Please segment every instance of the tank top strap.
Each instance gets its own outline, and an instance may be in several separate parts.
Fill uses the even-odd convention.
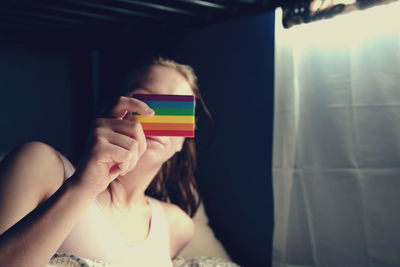
[[[162,204],[159,200],[149,197],[147,197],[151,206],[152,206],[152,217],[151,222],[152,226],[151,227],[152,231],[154,231],[151,236],[157,236],[157,241],[158,245],[167,246],[169,251],[170,234],[169,233],[169,226],[165,210]]]
[[[64,156],[59,152],[58,153],[58,154],[60,158],[61,159],[64,166],[64,181],[72,176],[75,171],[75,169],[71,162]]]

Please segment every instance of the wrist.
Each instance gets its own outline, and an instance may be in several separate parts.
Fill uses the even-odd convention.
[[[66,188],[70,189],[82,196],[89,199],[94,200],[101,191],[102,190],[97,189],[97,187],[82,181],[75,176],[73,176],[68,179],[65,181]]]

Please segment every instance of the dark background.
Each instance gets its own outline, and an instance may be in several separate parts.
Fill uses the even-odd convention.
[[[273,82],[274,42],[273,38],[274,20],[273,10],[261,14],[227,20],[203,27],[154,34],[136,35],[123,39],[100,39],[96,42],[76,39],[57,41],[27,39],[13,42],[0,42],[0,92],[1,130],[0,153],[4,154],[21,142],[37,140],[50,144],[72,160],[77,162],[99,105],[107,100],[112,89],[120,87],[127,71],[142,61],[154,56],[164,56],[194,67],[199,79],[200,89],[215,121],[215,128],[209,128],[205,120],[201,118],[198,132],[199,162],[197,178],[212,228],[234,261],[243,266],[271,266],[273,218],[272,187],[271,168],[272,156]],[[205,141],[211,136],[215,139],[210,143]]]

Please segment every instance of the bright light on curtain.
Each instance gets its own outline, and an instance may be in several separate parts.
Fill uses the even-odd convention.
[[[400,2],[346,14],[332,19],[294,27],[286,30],[282,28],[280,9],[276,13],[274,153],[273,173],[274,178],[275,219],[273,262],[274,267],[314,266],[335,267],[400,267],[400,18]]]

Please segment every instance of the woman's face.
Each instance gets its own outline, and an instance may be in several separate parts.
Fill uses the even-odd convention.
[[[141,77],[141,87],[133,90],[128,96],[135,94],[164,94],[187,95],[193,95],[193,91],[190,85],[182,74],[181,74],[176,70],[168,67],[160,66],[154,66],[145,75]],[[142,158],[148,161],[159,163],[161,164],[165,162],[177,152],[181,150],[185,137],[170,137],[164,136],[158,137],[146,137],[147,145],[147,149]]]

